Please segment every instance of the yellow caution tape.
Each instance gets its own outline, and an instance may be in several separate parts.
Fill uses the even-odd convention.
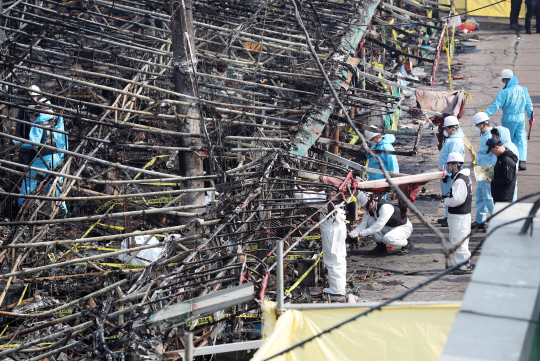
[[[17,305],[18,306],[20,305],[24,297],[29,285],[29,283],[28,283],[23,291],[22,295],[21,296]]]
[[[306,236],[302,239],[309,240],[314,240],[319,239],[322,237],[319,235],[314,235],[310,236]],[[301,238],[302,237],[294,237],[291,239],[296,240],[297,240]]]
[[[201,325],[211,323],[215,321],[213,317],[214,316],[205,316],[207,317],[202,317],[197,320],[197,325]],[[236,318],[253,318],[257,319],[261,317],[258,315],[239,315],[241,316],[236,316]],[[230,317],[233,314],[223,314],[222,318]],[[192,326],[192,322],[188,322],[185,326],[190,327]]]
[[[313,270],[320,260],[323,254],[323,252],[321,252],[319,256],[315,262],[289,289],[285,291],[285,294],[288,295],[298,286],[309,273]]]
[[[160,204],[167,203],[177,198],[178,197],[166,197],[164,198],[159,198],[146,200],[146,203],[151,204]],[[112,205],[123,205],[123,202],[116,202]],[[144,201],[142,200],[136,200],[133,202],[138,203],[144,203]]]
[[[158,158],[167,157],[171,156],[169,155],[158,155],[148,162],[142,169],[146,169],[154,164]],[[133,180],[139,179],[137,178],[143,173],[138,173],[134,178]]]
[[[111,229],[120,230],[124,230],[124,227],[119,226],[109,225],[102,223],[98,222],[97,224],[101,226],[106,227]]]
[[[102,265],[116,268],[120,268],[124,265],[123,264],[113,263],[99,263],[97,264]],[[146,267],[146,265],[137,265],[129,264],[124,268],[131,269],[141,269]]]
[[[477,164],[477,155],[474,150],[472,145],[466,136],[464,134],[464,143],[465,147],[469,150],[473,159],[473,166],[476,166]]]
[[[5,348],[13,348],[21,346],[21,344],[9,344],[7,345],[0,345],[0,349]],[[48,342],[44,343],[39,343],[38,346],[52,345],[54,343]]]

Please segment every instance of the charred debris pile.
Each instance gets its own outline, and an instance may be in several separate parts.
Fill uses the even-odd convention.
[[[291,285],[319,255],[318,224],[331,213],[332,205],[342,203],[354,192],[354,177],[365,174],[348,163],[365,164],[365,153],[346,119],[348,114],[358,129],[405,135],[414,138],[411,149],[397,149],[396,154],[415,155],[424,121],[414,133],[395,130],[387,123],[398,110],[421,118],[423,111],[404,107],[399,93],[433,82],[447,23],[436,15],[447,16],[450,8],[429,0],[389,2],[374,0],[308,1],[133,1],[15,1],[3,2],[1,21],[0,93],[1,123],[0,195],[1,229],[0,358],[18,360],[63,359],[177,359],[184,348],[183,333],[192,330],[196,347],[255,339],[262,299],[275,299],[275,243],[284,239]],[[24,115],[36,110],[55,119],[63,118],[64,128],[54,130],[67,139],[67,148],[33,142],[15,130],[33,125]],[[64,159],[51,170],[20,163],[21,144],[31,144],[39,160],[44,154],[61,153]],[[19,206],[23,178],[38,184]],[[302,202],[302,192],[327,195],[318,201]],[[348,205],[350,221],[356,218],[355,206]],[[341,99],[342,109],[331,92],[332,87]],[[423,70],[411,79],[411,67]],[[325,204],[331,210],[322,217],[320,210]],[[325,81],[319,62],[330,82]]]

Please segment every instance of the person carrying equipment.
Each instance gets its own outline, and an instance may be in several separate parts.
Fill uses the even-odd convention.
[[[449,116],[444,119],[444,135],[446,139],[440,151],[439,162],[438,161],[439,170],[444,170],[446,166],[448,155],[453,152],[462,154],[463,157],[465,153],[464,134],[460,128],[458,119],[454,116]],[[440,181],[442,195],[447,195],[450,191],[451,185],[450,176],[447,176]],[[438,219],[437,222],[446,227],[448,224],[447,220],[448,216],[448,209],[446,206],[445,218]]]
[[[488,212],[493,215],[494,204],[490,185],[485,181],[477,181],[477,187],[475,195],[475,201],[476,213],[475,220],[471,225],[471,229],[485,229],[487,216]],[[483,150],[485,149],[486,143],[491,137],[490,117],[484,112],[479,112],[474,115],[475,132],[480,133],[480,147],[477,153],[477,166],[488,166],[493,165],[497,158],[490,154],[486,154]]]
[[[463,169],[464,157],[459,153],[450,153],[447,159],[447,172],[451,174],[451,190],[449,195],[444,197],[443,202],[448,207],[449,213],[448,219],[449,235],[449,241],[452,246],[458,246],[453,254],[452,266],[469,260],[471,255],[468,248],[469,236],[471,232],[471,216],[472,194],[472,183],[469,177],[471,172],[467,169]],[[469,262],[454,271],[454,274],[463,274],[472,272],[472,267]]]
[[[392,249],[396,247],[402,248],[397,254],[407,254],[414,246],[413,242],[409,238],[413,230],[413,226],[402,209],[383,199],[376,203],[367,193],[360,192],[357,200],[364,209],[364,214],[361,222],[349,235],[354,238],[361,236],[373,236],[377,246],[368,253],[378,255],[387,254],[388,249]]]
[[[396,139],[393,134],[386,134],[382,137],[381,134],[368,131],[364,131],[364,136],[369,145],[371,143],[371,149],[378,150],[384,150],[395,151],[395,150],[392,144]],[[390,172],[400,173],[397,158],[394,154],[378,154],[382,161],[386,170]],[[367,157],[369,161],[369,167],[375,169],[380,169],[380,165],[375,159],[368,155]],[[369,180],[373,180],[384,179],[383,174],[369,173]]]
[[[509,129],[511,137],[511,141],[515,144],[518,149],[519,155],[519,170],[526,170],[527,150],[527,141],[525,127],[525,111],[530,119],[533,115],[533,106],[527,88],[519,85],[516,77],[511,69],[506,69],[501,72],[501,85],[503,88],[498,94],[494,103],[485,112],[489,117],[501,109],[504,111],[501,119],[501,125]]]

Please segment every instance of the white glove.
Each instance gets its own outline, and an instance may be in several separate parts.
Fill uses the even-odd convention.
[[[351,231],[349,235],[350,237],[355,238],[361,236],[361,232],[362,231],[354,229],[356,230]]]
[[[12,140],[14,145],[17,145],[21,143],[20,141]]]

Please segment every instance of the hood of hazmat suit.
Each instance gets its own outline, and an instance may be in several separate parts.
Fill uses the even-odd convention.
[[[461,214],[455,214],[449,213],[448,216],[449,240],[452,246],[456,246],[463,241],[459,247],[454,251],[452,259],[452,266],[468,260],[471,255],[468,246],[469,239],[465,238],[470,234],[471,228],[471,213]],[[451,186],[452,193],[452,197],[444,199],[445,206],[450,207],[457,207],[465,203],[470,192],[472,196],[472,186],[470,178],[470,169],[462,169],[453,179]],[[466,181],[458,177],[459,174],[466,176]]]
[[[328,275],[329,287],[324,289],[325,293],[340,295],[345,295],[346,277],[347,268],[346,265],[346,247],[345,240],[347,235],[347,231],[345,222],[346,216],[344,209],[339,207],[334,214],[321,223],[320,228],[322,241],[323,257],[323,261],[328,270]]]
[[[511,139],[518,149],[520,161],[526,161],[527,153],[527,143],[525,127],[525,111],[530,119],[533,107],[527,88],[519,85],[517,78],[514,74],[504,89],[499,92],[494,103],[485,112],[490,116],[502,108],[503,113],[501,120],[502,126],[508,128],[510,133]]]
[[[386,154],[378,154],[382,161],[387,171],[392,172],[399,173],[399,167],[396,155]],[[381,142],[372,146],[371,149],[388,150],[393,151],[395,150],[392,144],[395,142],[396,138],[393,134],[385,134]],[[375,169],[381,169],[380,165],[375,159],[368,155],[369,167]],[[383,178],[385,177],[381,174],[369,173],[369,180],[385,179]]]
[[[503,143],[504,147],[508,149],[514,153],[519,159],[519,152],[516,146],[512,141],[511,139],[510,132],[506,127],[500,126],[496,126],[498,127],[493,127],[499,131],[500,139]],[[493,166],[496,162],[497,158],[495,157],[493,164]]]

